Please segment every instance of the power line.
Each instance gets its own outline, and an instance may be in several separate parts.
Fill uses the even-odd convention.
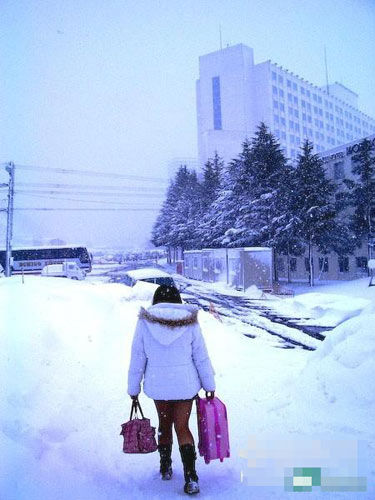
[[[92,176],[122,179],[132,180],[136,180],[154,182],[160,182],[165,184],[169,181],[165,178],[133,175],[128,175],[111,172],[103,172],[84,170],[75,169],[57,168],[49,168],[32,165],[24,165],[16,164],[16,169],[31,170],[36,170],[46,172],[46,173],[51,172],[64,174],[68,174]]]
[[[130,193],[122,192],[117,193],[113,192],[79,191],[74,191],[72,190],[68,191],[46,190],[34,190],[30,191],[17,189],[15,192],[17,194],[45,194],[57,195],[61,194],[66,195],[96,196],[107,196],[114,197],[112,196],[131,197],[136,197],[147,196],[147,198],[160,198],[164,197],[160,194],[154,193],[146,193],[144,194],[129,192]]]
[[[148,193],[150,192],[165,193],[165,188],[152,188],[145,186],[117,186],[95,185],[72,184],[54,183],[47,183],[17,182],[17,186],[36,188],[66,189],[75,188],[78,186],[82,189],[91,189],[114,190],[130,190],[140,192],[144,192]]]
[[[98,200],[94,200],[82,199],[59,197],[50,196],[42,194],[25,193],[21,193],[22,196],[29,196],[40,199],[56,200],[61,201],[86,202],[84,203],[113,204],[117,205],[122,204],[122,201],[118,201]],[[143,203],[145,201],[143,200],[139,200]]]
[[[29,207],[27,208],[23,207],[21,208],[14,208],[14,211],[137,211],[148,211],[157,212],[156,208],[135,208],[131,207],[127,208],[97,208],[63,208],[41,207]]]

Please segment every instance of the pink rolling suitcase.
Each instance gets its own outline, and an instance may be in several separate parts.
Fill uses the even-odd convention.
[[[229,437],[228,428],[228,423],[226,407],[222,401],[216,397],[212,399],[198,397],[196,401],[197,407],[197,416],[199,440],[198,445],[199,454],[204,457],[207,464],[214,459],[218,459],[222,462],[224,458],[230,457]]]

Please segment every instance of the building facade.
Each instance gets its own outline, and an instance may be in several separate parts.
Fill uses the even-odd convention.
[[[255,65],[253,48],[240,44],[199,57],[199,79],[196,84],[199,162],[202,166],[216,151],[227,161],[238,156],[241,151],[241,145],[246,138],[251,138],[260,122],[264,121],[278,139],[287,157],[294,159],[305,138],[311,139],[318,153],[371,134],[375,132],[375,120],[358,110],[358,95],[337,82],[324,88],[316,86],[269,60]]]
[[[320,254],[315,248],[313,252],[313,259],[314,275],[317,280],[348,280],[368,276],[368,270],[367,266],[368,258],[368,242],[365,238],[360,248],[356,248],[353,254],[344,256],[340,256],[333,252],[325,255]],[[360,151],[360,139],[328,150],[321,154],[328,178],[332,180],[337,184],[339,189],[342,184],[344,179],[356,179],[352,172],[353,164],[353,156]],[[288,260],[286,256],[278,255],[276,258],[276,265],[279,279],[284,280],[297,281],[308,281],[309,275],[309,262],[307,253],[300,257],[292,257]],[[375,133],[366,138],[371,141],[375,153]],[[372,258],[375,258],[375,248],[371,247]]]

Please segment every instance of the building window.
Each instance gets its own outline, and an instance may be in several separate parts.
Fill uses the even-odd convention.
[[[349,258],[346,256],[339,256],[338,258],[339,272],[343,273],[345,272],[349,272]]]
[[[279,116],[278,115],[274,115],[274,121],[275,123],[279,123]]]
[[[306,96],[310,98],[310,91],[308,90],[306,90]]]
[[[272,71],[272,80],[276,81],[276,73]]]
[[[305,88],[304,87],[300,87],[301,93],[303,96],[305,93]]]
[[[290,88],[291,86],[291,81],[289,80],[287,80],[287,87]]]
[[[193,260],[193,268],[196,269],[198,268],[198,261],[197,257],[194,257]]]
[[[297,91],[297,84],[295,83],[293,83],[293,90],[296,91]]]
[[[367,270],[367,257],[363,256],[359,256],[361,257],[356,257],[356,267],[359,269],[363,270]]]
[[[288,99],[289,102],[293,102],[293,98],[292,94],[288,93],[287,95]]]
[[[283,89],[279,89],[279,96],[282,98],[284,98],[284,93]]]
[[[319,257],[319,268],[320,272],[329,272],[329,266],[328,257]]]
[[[221,77],[217,76],[212,78],[212,82],[213,104],[213,112],[214,130],[222,130],[221,102],[220,87],[220,78]]]
[[[279,103],[279,107],[280,111],[284,112],[285,110],[284,104],[283,103]]]
[[[286,121],[284,117],[280,117],[280,121],[283,126],[287,125],[286,124]]]
[[[296,97],[293,98],[294,104],[295,105],[299,106],[298,105],[298,98]]]
[[[278,109],[278,101],[273,100],[273,107],[276,109]]]
[[[278,75],[278,79],[279,85],[280,83],[283,84],[283,77],[280,75]]]
[[[274,95],[277,95],[278,93],[277,87],[276,86],[272,86],[272,90]]]
[[[286,140],[286,133],[283,131],[281,131],[281,138],[285,140]]]
[[[290,271],[292,272],[296,272],[297,270],[297,258],[293,257],[294,258],[290,258]]]
[[[299,113],[297,109],[295,109],[294,111],[294,115],[297,119],[299,117]]]

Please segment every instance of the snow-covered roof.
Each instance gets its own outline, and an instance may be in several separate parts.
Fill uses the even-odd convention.
[[[140,268],[142,269],[130,270],[132,271],[127,271],[128,276],[132,278],[137,280],[149,278],[164,277],[170,277],[170,274],[167,273],[159,269],[155,268]]]
[[[244,247],[243,250],[246,251],[270,251],[273,250],[269,247]]]

